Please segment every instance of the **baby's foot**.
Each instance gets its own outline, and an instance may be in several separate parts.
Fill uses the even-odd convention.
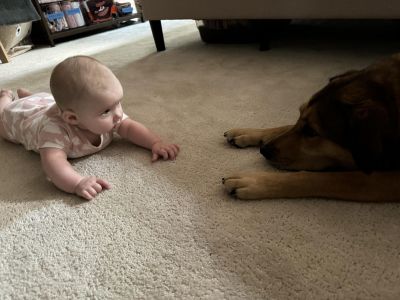
[[[11,103],[16,98],[11,90],[1,89],[0,90],[0,114],[2,114],[4,110],[5,107]],[[3,126],[0,126],[0,136],[4,137],[4,133],[2,128],[1,127]]]
[[[19,98],[22,98],[32,95],[32,94],[33,93],[28,90],[23,88],[19,88],[18,90],[17,88],[17,93]]]
[[[15,96],[11,90],[1,89],[0,90],[0,99],[2,100],[9,101],[11,100],[12,102],[15,98]]]

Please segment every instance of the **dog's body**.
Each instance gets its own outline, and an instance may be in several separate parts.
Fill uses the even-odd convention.
[[[300,117],[295,125],[269,129],[232,129],[225,133],[228,142],[238,147],[261,146],[261,153],[277,168],[298,172],[275,172],[241,173],[223,179],[223,183],[229,192],[242,199],[317,197],[365,201],[400,201],[400,53],[359,71],[350,71],[332,78],[329,83],[300,108]]]

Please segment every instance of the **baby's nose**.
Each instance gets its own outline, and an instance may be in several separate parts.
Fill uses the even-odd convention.
[[[116,112],[113,117],[114,122],[119,122],[122,118],[122,113]]]
[[[121,105],[117,106],[114,112],[114,120],[120,121],[118,120],[122,119],[123,113],[122,107],[120,106]]]

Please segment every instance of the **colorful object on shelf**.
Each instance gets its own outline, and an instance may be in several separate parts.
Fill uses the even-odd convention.
[[[89,16],[92,22],[95,23],[111,20],[112,18],[112,9],[114,2],[113,0],[86,0],[85,3],[88,9]]]
[[[53,3],[50,3],[45,6],[45,10],[44,13],[47,19],[49,30],[52,32],[57,32],[68,29],[69,28],[63,12],[58,1]]]
[[[68,24],[69,28],[73,28],[80,27],[85,25],[85,23],[80,7],[80,3],[76,1],[72,2],[68,1],[63,1],[61,6]]]
[[[123,16],[128,15],[133,13],[133,8],[130,2],[125,2],[123,3],[117,2],[116,5],[118,13],[119,16]]]

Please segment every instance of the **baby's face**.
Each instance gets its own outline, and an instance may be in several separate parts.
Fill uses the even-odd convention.
[[[75,114],[77,114],[80,128],[88,130],[93,133],[100,135],[111,131],[121,122],[123,115],[123,110],[121,104],[123,93],[121,85],[111,85],[110,88],[93,96],[84,103],[88,104],[78,109]]]

